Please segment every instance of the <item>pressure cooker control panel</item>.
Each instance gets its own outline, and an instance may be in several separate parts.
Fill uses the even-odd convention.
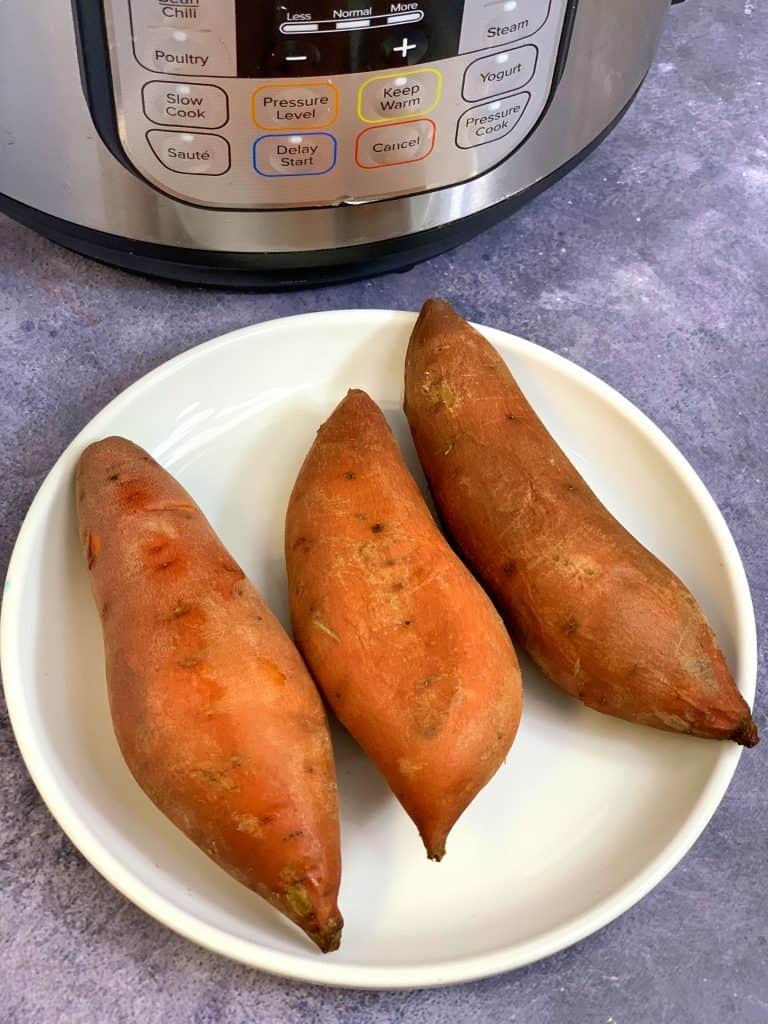
[[[524,141],[540,117],[551,94],[569,0],[405,0],[401,2],[309,0],[104,0],[118,128],[123,150],[135,169],[161,191],[194,204],[220,208],[261,209],[358,203],[441,188],[476,177],[504,160]]]

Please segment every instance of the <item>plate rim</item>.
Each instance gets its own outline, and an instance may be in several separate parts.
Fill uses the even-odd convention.
[[[488,953],[407,967],[345,964],[278,951],[232,935],[182,909],[134,876],[97,836],[68,800],[46,760],[26,710],[18,654],[12,642],[20,608],[12,582],[26,559],[25,553],[34,541],[38,518],[44,527],[45,514],[61,480],[72,468],[85,438],[146,389],[213,352],[277,329],[330,319],[368,321],[371,326],[412,325],[418,313],[362,308],[318,311],[273,319],[239,328],[181,352],[140,377],[109,402],[87,422],[58,457],[38,489],[23,520],[9,560],[0,615],[0,662],[10,723],[25,766],[51,815],[89,864],[125,897],[166,927],[210,951],[275,975],[316,985],[356,989],[399,990],[445,986],[479,980],[530,964],[563,950],[602,929],[645,897],[683,858],[703,832],[720,803],[737,768],[743,749],[733,744],[723,744],[706,785],[671,840],[647,866],[610,896],[563,924],[529,940]],[[650,442],[691,493],[725,556],[724,568],[734,587],[736,624],[735,642],[741,658],[740,689],[748,704],[753,707],[757,676],[757,629],[747,574],[730,530],[711,493],[680,450],[652,420],[620,392],[588,370],[559,353],[500,329],[474,324],[502,352],[520,350],[539,364],[549,365],[595,393]]]

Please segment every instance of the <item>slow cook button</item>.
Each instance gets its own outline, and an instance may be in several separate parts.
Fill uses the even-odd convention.
[[[435,123],[428,119],[365,129],[358,137],[356,145],[356,162],[361,168],[371,169],[417,162],[423,160],[431,154],[435,147],[436,131]]]
[[[218,86],[187,83],[153,81],[146,84],[142,92],[144,111],[148,119],[158,124],[191,126],[209,129],[221,128],[228,122],[228,99],[226,93]]]
[[[338,115],[338,89],[329,83],[303,83],[299,84],[267,85],[256,90],[252,97],[252,114],[255,124],[260,128],[289,130],[295,127],[299,129],[328,127],[334,123]]]
[[[254,142],[253,158],[254,168],[260,175],[268,177],[303,176],[314,176],[326,174],[332,170],[336,163],[337,153],[337,141],[331,134],[319,132],[315,133],[310,132],[296,135],[266,135],[259,138]]]
[[[374,76],[363,83],[358,96],[358,114],[361,120],[368,123],[392,121],[401,121],[406,118],[422,116],[431,112],[439,103],[442,87],[442,75],[434,69],[420,69],[415,71],[410,71]]]
[[[531,44],[480,58],[469,65],[465,74],[463,89],[464,99],[470,102],[477,102],[493,96],[521,89],[530,82],[535,72],[538,54],[538,48]]]
[[[209,76],[236,76],[236,61],[234,52],[216,32],[169,28],[151,28],[143,32],[136,44],[136,56],[140,64],[148,69],[169,74]]]
[[[528,37],[538,32],[547,21],[552,0],[501,0],[488,6],[488,13],[482,28],[482,36],[477,42],[477,47],[490,47],[512,42]]]
[[[474,107],[463,114],[459,120],[457,131],[457,145],[464,150],[499,140],[510,134],[521,119],[530,100],[530,93],[524,92],[504,100],[497,100]]]
[[[223,175],[230,169],[230,147],[226,139],[217,135],[151,130],[146,134],[149,144],[158,160],[167,168],[178,173],[200,175]]]

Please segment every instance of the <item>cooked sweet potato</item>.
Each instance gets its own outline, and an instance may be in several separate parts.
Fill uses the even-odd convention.
[[[677,577],[622,527],[600,502],[541,423],[495,349],[445,302],[427,302],[414,329],[406,359],[405,408],[417,450],[442,519],[460,550],[494,598],[511,631],[550,678],[589,707],[620,718],[666,730],[754,745],[759,737],[749,709],[737,689],[711,629],[692,595]]]
[[[328,728],[320,696],[289,637],[235,563],[187,492],[141,448],[118,437],[89,446],[80,460],[77,475],[77,496],[81,541],[103,627],[110,706],[118,743],[135,780],[163,813],[220,866],[296,922],[323,951],[337,949],[343,921],[337,907],[340,867],[337,789]]]
[[[292,619],[296,641],[333,710],[378,767],[419,830],[430,858],[438,860],[444,855],[446,838],[455,821],[503,762],[517,731],[521,709],[520,675],[514,648],[492,604],[444,540],[407,468],[381,411],[365,393],[352,390],[322,427],[302,467],[289,502],[286,526],[286,551]]]

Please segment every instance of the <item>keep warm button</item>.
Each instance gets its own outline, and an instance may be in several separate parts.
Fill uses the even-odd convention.
[[[524,92],[503,100],[497,100],[474,107],[464,113],[459,120],[456,141],[458,147],[468,149],[499,140],[510,134],[521,119],[531,99],[530,93]]]
[[[323,175],[331,171],[336,164],[337,154],[337,141],[331,134],[320,132],[310,132],[299,135],[263,135],[255,141],[253,151],[254,170],[264,177],[309,176]]]
[[[363,84],[358,95],[358,115],[363,122],[372,123],[392,121],[401,121],[408,118],[426,115],[436,108],[440,100],[442,88],[442,74],[434,69],[420,69],[415,71],[405,71],[372,77]]]

